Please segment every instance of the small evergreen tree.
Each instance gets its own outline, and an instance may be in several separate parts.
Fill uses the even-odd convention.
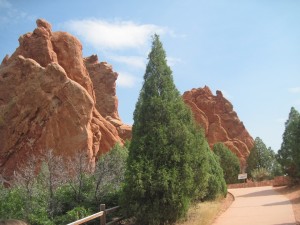
[[[136,107],[134,114],[134,122],[132,130],[132,141],[130,146],[126,172],[125,176],[124,197],[123,201],[128,209],[136,218],[138,224],[148,225],[161,224],[172,224],[179,218],[185,216],[190,202],[194,194],[195,182],[207,182],[207,176],[201,180],[201,176],[196,176],[194,170],[201,174],[207,174],[201,170],[206,168],[200,164],[206,156],[200,156],[206,152],[196,145],[201,142],[201,136],[198,136],[192,115],[190,111],[184,103],[179,92],[174,85],[171,69],[167,65],[165,52],[158,36],[154,34],[152,48],[144,77],[144,82]],[[197,190],[197,194],[201,195],[203,191]],[[206,184],[201,186],[206,187]]]
[[[283,141],[281,145],[281,149],[278,152],[278,159],[280,163],[283,167],[285,172],[289,175],[294,178],[299,178],[300,176],[300,115],[298,111],[293,107],[292,106],[290,113],[289,112],[289,117],[285,124],[285,130],[283,136]]]
[[[240,163],[238,157],[233,153],[222,143],[217,143],[213,146],[213,150],[215,154],[219,157],[220,164],[223,170],[224,176],[224,178],[227,184],[237,183],[238,181],[238,175],[240,171]]]

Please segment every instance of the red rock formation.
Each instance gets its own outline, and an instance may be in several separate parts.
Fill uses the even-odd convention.
[[[109,116],[115,119],[120,120],[117,109],[118,109],[118,99],[116,95],[116,82],[118,74],[112,70],[112,66],[105,62],[99,62],[97,54],[91,56],[84,59],[85,65],[87,69],[95,87],[94,92],[95,90],[95,95],[97,100],[96,103],[96,107],[100,114],[104,117]]]
[[[244,167],[246,159],[250,152],[255,142],[246,129],[243,124],[239,119],[236,113],[233,109],[232,104],[228,100],[224,98],[221,91],[217,91],[215,97],[206,85],[204,88],[193,89],[184,93],[183,98],[185,102],[191,109],[197,122],[204,128],[207,139],[211,147],[218,142],[222,142],[233,152],[238,156],[242,164]]]
[[[106,152],[117,142],[123,143],[125,141],[119,136],[121,126],[125,126],[118,117],[117,104],[108,110],[109,114],[119,121],[120,125],[116,126],[113,122],[106,119],[99,113],[95,104],[96,100],[94,89],[105,86],[100,82],[105,82],[106,76],[100,74],[104,71],[98,71],[100,76],[105,77],[94,86],[88,72],[94,73],[88,65],[89,71],[86,67],[85,61],[82,57],[82,46],[76,38],[66,32],[52,32],[50,24],[43,20],[37,20],[37,27],[33,33],[27,33],[19,38],[20,45],[11,57],[5,56],[0,68],[0,172],[12,173],[18,165],[26,162],[29,157],[40,154],[50,149],[54,149],[55,153],[68,157],[74,155],[76,151],[84,150],[93,165],[97,155]],[[110,101],[108,96],[112,94],[111,98],[117,103],[117,98],[114,92],[97,96],[97,101],[101,102],[102,97],[106,98],[105,102]],[[108,82],[108,90],[115,87],[116,76]]]
[[[120,137],[125,140],[127,139],[131,139],[131,126],[124,124],[121,120],[118,113],[118,99],[116,95],[116,82],[118,75],[117,73],[113,71],[112,66],[105,62],[99,62],[96,54],[91,56],[84,59],[85,65],[88,71],[92,81],[94,85],[94,89],[96,98],[96,108],[103,117],[113,125],[117,128]]]

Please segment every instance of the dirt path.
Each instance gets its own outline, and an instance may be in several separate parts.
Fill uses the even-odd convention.
[[[230,189],[229,191],[235,196],[235,200],[226,212],[225,212],[212,224],[217,225],[254,225],[295,225],[296,223],[291,203],[288,198],[281,194],[275,191],[270,185],[266,187],[243,188],[237,189]]]

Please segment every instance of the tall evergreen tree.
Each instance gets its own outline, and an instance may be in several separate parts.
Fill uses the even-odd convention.
[[[154,34],[152,46],[152,49],[148,57],[149,60],[144,77],[144,82],[136,107],[134,114],[134,122],[132,130],[132,141],[130,146],[126,172],[125,176],[124,197],[123,201],[137,219],[137,223],[145,225],[151,224],[173,224],[177,219],[182,217],[186,214],[190,201],[194,194],[195,180],[202,185],[203,189],[206,188],[207,179],[206,174],[203,170],[205,169],[205,151],[198,148],[203,141],[201,136],[197,136],[197,132],[191,112],[185,105],[178,90],[176,88],[173,81],[172,72],[167,64],[165,52],[158,36]],[[197,171],[202,177],[195,176],[194,170]],[[201,191],[198,189],[196,194],[201,195]]]
[[[281,147],[281,148],[278,152],[278,159],[285,171],[287,173],[291,176],[297,178],[295,177],[300,177],[300,115],[298,111],[293,107],[292,106],[290,113],[289,112],[289,117],[285,124],[285,130],[283,136],[283,141]]]

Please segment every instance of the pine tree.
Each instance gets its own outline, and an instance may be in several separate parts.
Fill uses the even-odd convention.
[[[173,81],[172,72],[167,64],[165,52],[158,36],[154,34],[152,46],[152,49],[148,57],[149,60],[144,77],[144,82],[136,107],[134,114],[134,122],[132,130],[132,141],[130,146],[125,177],[125,181],[123,201],[128,209],[136,218],[138,224],[173,224],[177,219],[182,217],[186,214],[189,204],[195,193],[195,181],[197,178],[197,183],[201,183],[201,178],[199,174],[203,174],[202,188],[206,188],[207,179],[206,174],[203,170],[206,169],[205,164],[205,152],[200,149],[202,137],[198,136],[194,121],[191,112],[185,105],[178,90],[176,88]],[[203,194],[204,190],[197,189],[197,195]],[[194,171],[198,172],[197,177]]]
[[[283,167],[286,173],[291,176],[295,178],[300,177],[300,115],[298,111],[293,107],[292,106],[290,113],[289,112],[289,117],[285,124],[285,130],[283,136],[283,141],[281,147],[281,148],[278,152],[278,159],[280,163]]]

